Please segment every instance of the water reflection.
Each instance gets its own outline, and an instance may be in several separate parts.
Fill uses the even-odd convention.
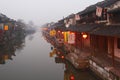
[[[19,34],[13,34],[11,35],[7,32],[1,32],[0,35],[0,64],[5,64],[7,60],[13,60],[12,56],[16,56],[15,51],[18,50],[22,50],[25,45],[25,35]]]
[[[57,50],[58,49],[53,49],[50,53],[50,57],[53,57],[55,59],[55,63],[58,64],[63,64],[64,74],[64,80],[103,80],[98,77],[88,69],[82,70],[74,68],[74,66],[68,61],[64,58],[62,56],[64,55]]]

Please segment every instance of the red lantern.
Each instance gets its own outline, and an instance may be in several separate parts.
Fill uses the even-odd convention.
[[[70,78],[70,80],[75,80],[75,79],[74,75],[71,75]]]
[[[60,31],[59,29],[58,33],[62,32]]]
[[[62,59],[64,59],[64,56],[61,56]]]

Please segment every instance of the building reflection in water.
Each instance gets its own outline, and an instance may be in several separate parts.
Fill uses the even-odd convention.
[[[63,67],[64,71],[64,80],[103,80],[98,77],[88,69],[82,70],[74,68],[74,66],[68,61],[63,57],[61,56],[63,56],[61,52],[60,54],[59,50],[58,52],[57,49],[53,49],[50,53],[50,57],[56,58],[55,59],[55,63],[59,64],[63,64],[64,69]]]
[[[15,52],[17,49],[20,50],[26,45],[24,44],[25,42],[25,36],[23,35],[15,34],[14,36],[14,34],[11,36],[7,34],[9,33],[5,32],[1,32],[0,35],[0,64],[5,64],[7,60],[13,60],[12,56],[16,56]]]

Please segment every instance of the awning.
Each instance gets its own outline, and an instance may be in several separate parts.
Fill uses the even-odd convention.
[[[71,26],[67,29],[71,31],[82,32],[88,32],[88,33],[102,26],[104,24],[81,24],[83,25],[79,25]]]
[[[115,8],[115,9],[108,10],[108,13],[120,13],[120,6],[119,8]]]
[[[109,36],[116,37],[114,36],[119,37],[120,37],[120,25],[104,25],[104,26],[95,30],[91,32],[90,33],[90,34],[101,35],[105,36]]]

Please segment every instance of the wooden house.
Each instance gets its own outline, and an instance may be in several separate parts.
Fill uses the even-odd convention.
[[[88,7],[84,10],[76,14],[69,15],[69,16],[57,22],[55,29],[57,32],[57,36],[55,37],[59,38],[62,34],[62,32],[65,32],[64,42],[64,46],[69,50],[69,53],[72,53],[70,57],[68,56],[67,58],[76,66],[77,63],[77,66],[81,59],[89,58],[90,68],[99,75],[108,80],[119,80],[120,78],[120,68],[119,70],[120,64],[120,23],[120,1],[116,0],[104,0],[106,1],[102,1]],[[75,39],[73,37],[74,44],[70,44],[68,41],[66,44],[66,40],[70,41],[67,39],[69,38],[65,39],[67,34],[68,36],[70,32],[71,33],[75,34]],[[77,14],[77,19],[76,17]],[[72,37],[71,38],[72,40]]]
[[[119,6],[118,8],[119,4],[120,6],[119,1],[117,1],[115,2],[109,6],[106,7],[107,11],[107,22],[104,24],[103,24],[97,28],[98,29],[92,31],[91,33],[90,31],[91,38],[91,42],[92,54],[92,58],[91,56],[92,61],[90,61],[92,67],[94,71],[96,70],[99,74],[103,75],[100,73],[107,74],[106,76],[102,75],[107,79],[118,80],[120,79],[120,68],[119,70],[120,64],[119,46],[120,30],[119,32],[120,28],[120,22],[119,15],[120,17],[119,13],[120,15]],[[94,69],[97,68],[98,68],[98,70]]]
[[[76,34],[76,44],[75,48],[77,46],[79,50],[79,53],[84,52],[82,53],[86,54],[86,50],[92,55],[91,57],[90,64],[91,68],[92,66],[93,71],[97,72],[98,74],[103,76],[106,79],[110,79],[114,80],[119,79],[120,75],[120,71],[118,67],[120,67],[120,62],[119,64],[120,58],[119,46],[120,41],[119,37],[120,33],[119,29],[120,27],[119,22],[120,24],[120,18],[119,20],[120,14],[119,16],[120,12],[119,7],[120,5],[118,0],[114,0],[110,1],[109,0],[105,0],[105,1],[100,2],[94,5],[88,7],[84,10],[78,13],[81,19],[76,21],[76,25],[72,26],[71,26],[67,29],[70,31],[74,31]],[[101,16],[96,15],[97,11],[97,7],[96,6],[100,7],[101,11]],[[87,34],[87,38],[85,40],[83,36],[85,34],[86,34]]]

